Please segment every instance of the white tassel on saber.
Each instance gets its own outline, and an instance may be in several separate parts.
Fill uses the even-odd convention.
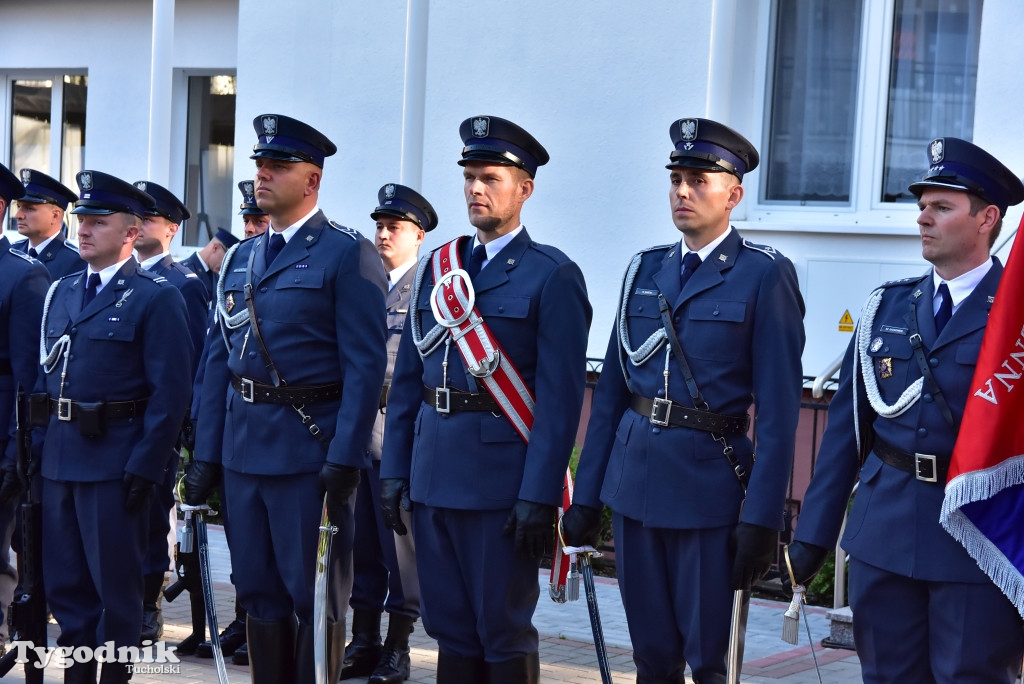
[[[799,625],[801,611],[803,614],[806,632],[819,684],[822,684],[821,672],[817,659],[806,611],[802,611],[805,601],[806,589],[803,585],[797,584],[790,558],[787,545],[783,549],[784,557],[793,592],[793,597],[790,604],[783,617],[782,640],[790,644],[797,645],[799,638]]]

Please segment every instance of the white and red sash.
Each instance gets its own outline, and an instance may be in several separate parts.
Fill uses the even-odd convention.
[[[431,263],[435,284],[429,300],[437,322],[448,330],[471,374],[480,380],[524,441],[529,443],[535,412],[535,399],[512,362],[504,352],[475,306],[475,293],[468,273],[461,267],[460,244],[466,237],[461,237],[449,242],[434,252]]]

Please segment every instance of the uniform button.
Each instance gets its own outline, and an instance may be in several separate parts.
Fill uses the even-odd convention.
[[[256,352],[252,351],[250,351],[248,355],[249,355],[249,358],[255,359],[257,355]]]
[[[927,436],[928,432],[927,428],[922,427],[917,429],[917,436],[922,438]]]
[[[53,329],[51,329],[48,331],[48,335],[52,335],[51,336],[55,334]]]
[[[664,396],[665,392],[663,388],[657,390],[657,396],[661,397]]]
[[[301,279],[299,278],[295,278],[294,281],[295,284],[301,283]]]
[[[75,356],[74,354],[69,354],[69,361],[72,360],[74,360]]]
[[[112,338],[114,335],[115,334],[111,331],[112,332],[108,332],[108,338]]]
[[[71,330],[71,333],[74,334],[77,332],[77,327],[73,327]]]
[[[717,308],[713,311],[712,315],[714,316],[718,316],[720,315],[720,311]]]
[[[499,313],[503,313],[504,311],[504,307],[500,305],[499,305],[498,309]]]
[[[642,312],[644,309],[643,305],[638,305],[637,310],[640,312]]]
[[[939,359],[937,358],[931,358],[929,361],[929,365],[934,368],[938,366],[939,364]]]
[[[887,344],[883,349],[884,352],[887,352],[891,349],[890,348]]]
[[[678,324],[681,323],[681,317],[679,316],[677,316],[673,318],[674,322]]]
[[[657,426],[654,426],[652,429],[652,433],[655,434],[660,434],[661,430],[661,428]]]
[[[261,293],[265,293],[269,290],[265,287],[261,287],[260,290]]]
[[[929,393],[924,393],[922,396],[922,400],[927,403],[931,403],[933,400],[933,396]]]

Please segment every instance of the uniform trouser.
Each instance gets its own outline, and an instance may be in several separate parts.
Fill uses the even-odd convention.
[[[20,501],[20,497],[0,506],[0,636],[7,637],[7,610],[13,600],[16,586],[18,582],[18,571],[11,563],[11,541],[16,529],[17,509]]]
[[[415,565],[416,559],[413,534],[397,535],[385,525],[381,511],[379,475],[380,461],[375,461],[370,469],[364,469],[354,502],[355,540],[353,550],[354,577],[350,604],[353,610],[404,615],[415,619],[419,617],[419,583]],[[410,523],[408,512],[402,511],[408,529]]]
[[[991,684],[1015,682],[1024,656],[1024,623],[1013,605],[992,582],[968,583],[926,581],[893,574],[851,557],[849,593],[854,616],[854,639],[861,664],[863,681],[869,684],[895,683],[906,684]]]
[[[427,633],[438,641],[440,650],[450,655],[496,663],[518,658],[538,652],[538,633],[531,623],[539,595],[538,561],[527,559],[515,553],[512,537],[501,534],[510,510],[456,510],[413,504],[413,532],[417,541],[417,565],[420,579],[423,624]]]
[[[679,678],[688,662],[694,681],[704,684],[725,681],[726,665],[733,594],[729,584],[731,561],[729,546],[731,527],[688,530],[645,527],[638,521],[616,514],[613,518],[618,583],[627,619],[638,677],[655,680]]]
[[[224,487],[228,513],[232,526],[231,550],[232,574],[239,600],[250,616],[265,621],[285,620],[294,614],[300,623],[312,626],[316,555],[323,500],[318,494],[317,473],[286,475],[252,475],[224,470]],[[335,612],[340,611],[338,622],[343,622],[351,588],[351,545],[353,526],[350,514],[346,520],[331,522],[340,529],[332,549],[332,566],[342,577],[334,576],[331,597]]]
[[[122,480],[95,482],[60,482],[44,478],[42,494],[42,523],[44,580],[50,610],[60,626],[58,645],[96,647],[112,640],[116,646],[138,646],[141,633],[143,590],[142,562],[148,526],[148,509],[130,513],[125,511]]]
[[[172,451],[163,482],[157,483],[149,500],[150,531],[148,535],[143,569],[145,574],[163,573],[171,569],[171,559],[170,555],[173,551],[173,542],[170,536],[171,529],[170,515],[175,503],[174,492],[176,481],[178,454]]]

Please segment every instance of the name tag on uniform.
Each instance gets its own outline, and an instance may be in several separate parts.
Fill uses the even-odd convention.
[[[880,332],[901,335],[908,335],[908,328],[897,327],[885,325],[880,327]]]
[[[232,273],[245,273],[247,272],[247,268],[243,267],[241,268],[236,268],[232,270]]]
[[[658,297],[659,291],[657,290],[647,289],[641,288],[637,288],[634,293],[637,295]]]

